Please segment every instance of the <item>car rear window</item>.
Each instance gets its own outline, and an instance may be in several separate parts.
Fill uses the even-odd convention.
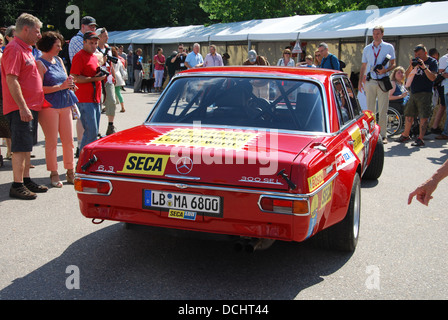
[[[276,80],[260,78],[206,77],[186,77],[175,80],[160,100],[148,120],[149,123],[191,124],[199,122],[203,125],[247,127],[316,132],[325,132],[325,116],[321,88],[313,82],[301,80],[288,80],[280,79]]]

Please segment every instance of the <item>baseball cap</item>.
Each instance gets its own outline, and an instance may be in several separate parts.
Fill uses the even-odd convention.
[[[90,16],[86,16],[81,19],[81,24],[84,25],[93,25],[97,26],[96,21],[93,17]]]
[[[83,40],[95,39],[99,39],[99,37],[95,34],[97,33],[89,31],[87,32],[83,35]]]
[[[255,50],[250,50],[248,54],[248,58],[250,62],[255,62],[256,60],[257,54]]]

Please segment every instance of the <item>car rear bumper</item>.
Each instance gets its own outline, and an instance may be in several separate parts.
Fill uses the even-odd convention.
[[[236,187],[207,186],[191,185],[160,180],[152,180],[128,178],[111,176],[102,176],[77,174],[75,183],[88,180],[94,180],[110,185],[110,189],[101,194],[96,194],[92,191],[84,192],[77,191],[82,214],[87,218],[118,221],[136,224],[211,233],[260,238],[265,238],[288,241],[302,241],[306,239],[318,230],[318,222],[323,214],[319,217],[311,214],[308,205],[308,212],[301,214],[290,214],[266,212],[260,208],[260,200],[264,197],[283,197],[287,199],[299,199],[311,203],[313,197],[323,189],[325,185],[311,194],[299,194],[274,192],[267,190],[244,189]],[[168,209],[147,208],[144,203],[144,191],[153,190],[176,193],[185,193],[221,197],[222,201],[222,216],[212,216],[205,214],[197,214],[193,220],[182,217],[174,217]]]

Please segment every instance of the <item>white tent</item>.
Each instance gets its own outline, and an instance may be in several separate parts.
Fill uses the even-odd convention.
[[[302,39],[312,40],[317,39],[335,39],[364,37],[370,34],[374,26],[381,25],[385,27],[387,36],[401,36],[448,33],[448,20],[445,15],[448,10],[448,1],[428,2],[423,4],[381,9],[370,7],[363,11],[356,11],[337,13],[288,17],[247,21],[212,25],[207,27],[203,26],[194,26],[172,27],[111,32],[109,42],[117,44],[122,43],[152,44],[207,42],[256,41],[280,41]]]

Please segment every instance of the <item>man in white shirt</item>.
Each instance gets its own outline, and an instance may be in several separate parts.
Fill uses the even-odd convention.
[[[381,128],[381,134],[384,143],[387,143],[387,112],[389,104],[389,95],[388,91],[384,92],[378,83],[384,78],[389,77],[389,72],[395,68],[395,51],[393,45],[382,40],[384,33],[384,29],[382,26],[378,26],[373,29],[373,42],[365,47],[363,51],[359,85],[358,87],[359,91],[365,91],[366,95],[367,108],[376,115],[376,103],[378,99],[378,108],[379,118],[377,121]],[[383,64],[387,56],[389,57],[389,61],[384,65]]]
[[[209,49],[210,51],[206,56],[204,62],[204,67],[221,66],[225,65],[223,63],[222,56],[218,53],[216,51],[216,46],[214,45],[210,45]]]

